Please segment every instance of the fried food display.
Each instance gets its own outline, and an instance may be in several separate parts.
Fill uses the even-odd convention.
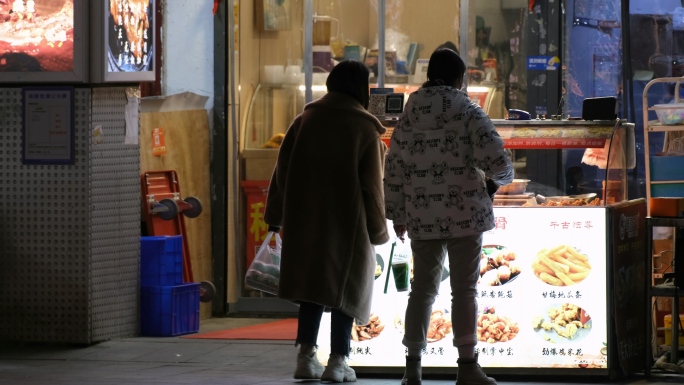
[[[593,200],[589,201],[582,199],[566,199],[555,201],[550,201],[540,204],[540,206],[558,207],[567,206],[600,206],[602,201],[598,198],[594,198]]]
[[[573,339],[581,329],[589,329],[591,326],[589,322],[590,318],[584,314],[581,308],[576,305],[568,303],[565,303],[557,307],[552,307],[548,309],[546,316],[535,316],[533,319],[533,328],[537,331],[541,329],[548,331],[553,330],[560,337],[568,339]],[[557,342],[548,334],[543,336],[546,341],[554,343]]]
[[[537,137],[540,138],[558,138],[562,136],[562,131],[559,129],[538,129],[537,132]]]
[[[483,246],[480,263],[480,278],[477,283],[489,286],[497,286],[505,284],[518,275],[521,271],[520,266],[516,261],[516,253],[501,246]]]
[[[112,0],[110,3],[110,13],[118,26],[122,26],[125,32],[128,44],[129,44],[127,52],[132,53],[139,65],[148,50],[146,43],[147,37],[152,35],[147,33],[150,26],[148,18],[148,9],[150,6],[150,0]]]
[[[558,286],[571,286],[582,281],[587,277],[591,270],[591,266],[588,261],[588,257],[580,252],[574,247],[566,245],[560,245],[550,249],[544,249],[540,251],[532,265],[533,272],[538,278],[549,285]]]
[[[352,328],[351,333],[352,340],[358,342],[372,339],[380,335],[380,333],[384,330],[385,326],[380,320],[378,315],[371,313],[370,319],[368,324],[364,325],[357,325],[354,323]]]
[[[484,312],[478,316],[477,325],[477,335],[478,341],[485,341],[489,343],[504,342],[510,341],[512,339],[519,333],[519,327],[517,322],[511,320],[510,318],[497,315],[494,308],[486,308]]]
[[[440,340],[446,337],[452,330],[452,322],[447,318],[446,313],[442,310],[433,310],[430,318],[430,322],[427,333],[427,342],[435,342]]]

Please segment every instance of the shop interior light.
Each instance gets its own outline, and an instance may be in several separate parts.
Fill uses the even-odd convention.
[[[487,92],[491,91],[491,88],[486,87],[470,86],[468,87],[467,88],[467,92],[471,92],[478,93]]]
[[[324,85],[313,85],[312,87],[312,91],[322,92],[326,92],[327,91],[327,87]],[[304,92],[306,89],[305,85],[300,85],[299,88],[300,91]]]

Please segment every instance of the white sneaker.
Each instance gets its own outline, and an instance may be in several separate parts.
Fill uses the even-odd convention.
[[[327,366],[321,377],[321,381],[325,381],[337,383],[346,382],[354,382],[357,380],[356,375],[354,370],[347,365],[347,357],[336,354],[331,354],[329,358]]]
[[[294,375],[294,379],[320,379],[325,369],[325,367],[320,363],[316,357],[316,352],[314,351],[308,354],[306,353],[297,353],[297,366]]]

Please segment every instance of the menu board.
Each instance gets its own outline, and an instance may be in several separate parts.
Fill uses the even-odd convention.
[[[478,343],[479,363],[485,367],[607,369],[607,342],[606,257],[606,208],[495,208],[496,228],[484,234],[480,279],[477,292],[478,306]],[[404,367],[406,350],[401,342],[404,331],[404,317],[409,291],[397,291],[389,261],[394,241],[393,257],[403,254],[411,255],[409,243],[395,240],[376,248],[379,275],[376,279],[372,307],[372,324],[357,326],[351,342],[350,365],[358,367]],[[442,275],[442,282],[433,309],[427,347],[423,352],[423,367],[454,367],[458,355],[453,343],[453,333],[450,316],[451,299],[447,264]],[[320,361],[325,362],[329,354],[330,317],[327,312],[322,319],[318,340]]]

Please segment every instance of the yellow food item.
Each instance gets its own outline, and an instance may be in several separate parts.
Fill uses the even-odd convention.
[[[537,137],[542,138],[557,138],[561,137],[561,131],[557,129],[540,129],[539,128]]]
[[[515,129],[513,132],[512,137],[515,138],[534,138],[536,135],[536,130],[528,128],[521,128],[519,129]]]
[[[554,330],[558,336],[572,340],[579,330],[579,329],[591,327],[588,323],[583,324],[580,320],[582,316],[582,309],[573,304],[565,303],[557,307],[552,307],[547,310],[547,315],[550,320],[544,320],[543,316],[535,316],[533,319],[533,328],[536,330],[542,329],[546,331]],[[545,340],[550,341],[549,336],[544,336]]]
[[[585,132],[584,129],[565,129],[563,132],[562,136],[565,138],[581,138],[585,136]]]
[[[542,316],[536,316],[533,318],[532,325],[533,323],[533,328],[536,329],[540,328],[543,318]]]
[[[532,265],[533,272],[539,279],[548,284],[555,286],[570,286],[582,281],[588,276],[591,270],[591,266],[586,255],[579,253],[574,247],[566,245],[560,245],[549,250],[545,249],[540,251]]]

